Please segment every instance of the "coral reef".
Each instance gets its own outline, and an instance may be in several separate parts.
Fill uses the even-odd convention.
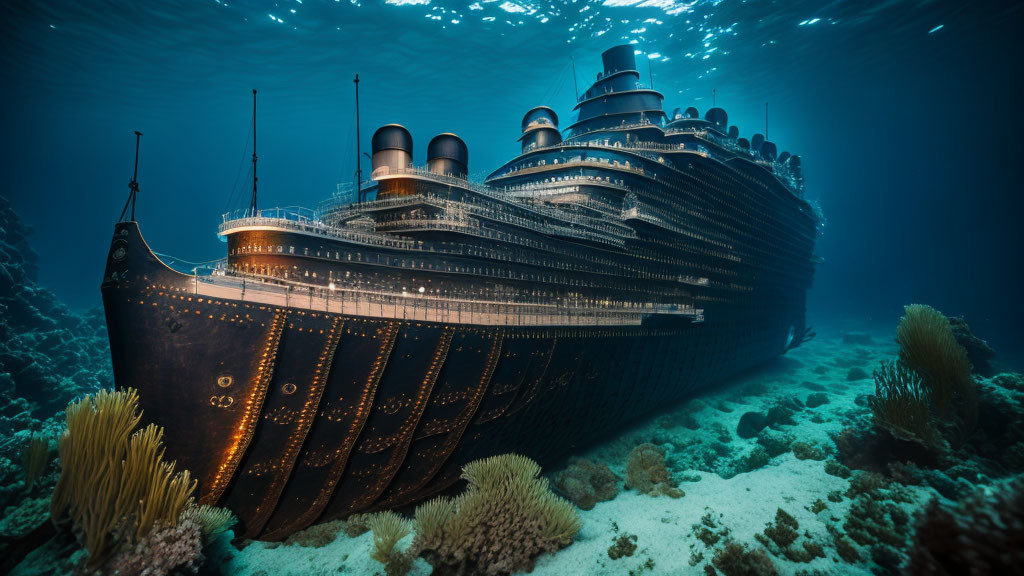
[[[30,438],[55,438],[63,426],[63,408],[74,398],[112,385],[113,381],[105,322],[101,309],[94,309],[84,315],[73,313],[49,291],[37,284],[37,256],[30,244],[32,230],[21,221],[6,199],[0,196],[0,510],[4,519],[0,523],[0,540],[20,537],[45,520],[46,515],[37,500],[52,489],[57,480],[56,467],[45,462],[23,460],[24,455],[41,456],[41,444],[35,445],[34,452],[22,453]],[[27,466],[43,466],[31,470]]]
[[[570,544],[580,527],[580,521],[572,505],[551,493],[545,479],[539,477],[540,469],[535,462],[523,456],[508,454],[471,462],[463,468],[463,478],[468,481],[467,489],[454,499],[439,498],[418,507],[415,516],[416,533],[413,544],[415,552],[426,559],[438,575],[471,573],[493,575],[532,570],[535,558],[544,553],[553,552]]]
[[[875,394],[869,397],[869,405],[873,413],[875,424],[899,439],[917,442],[930,449],[937,447],[943,442],[933,422],[931,411],[931,400],[929,391],[920,376],[901,362],[892,362],[884,361],[879,369],[874,373],[875,387]]]
[[[960,574],[1020,574],[1024,568],[1024,478],[1019,477],[992,490],[980,489],[952,507],[946,507],[934,498],[917,519],[913,542],[909,554],[908,573],[915,574],[955,575]]]
[[[928,306],[912,304],[905,307],[905,312],[897,328],[897,340],[900,346],[900,359],[909,367],[921,375],[929,388],[939,418],[950,418],[955,403],[959,405],[960,416],[969,428],[976,415],[976,403],[974,385],[971,375],[972,368],[966,350],[957,342],[948,319],[936,310]]]
[[[552,479],[552,486],[560,494],[564,496],[579,508],[586,510],[592,509],[596,503],[613,499],[618,494],[618,478],[606,464],[583,458],[572,459],[567,468],[555,474]]]
[[[675,481],[671,479],[666,466],[664,448],[648,443],[635,447],[630,454],[626,470],[625,488],[632,489],[644,494],[658,495],[663,494],[673,498],[678,498],[685,495],[683,491],[678,488]]]
[[[67,517],[81,534],[83,546],[89,553],[89,564],[96,568],[112,553],[118,533],[140,542],[158,521],[174,526],[189,499],[195,485],[187,471],[175,473],[172,465],[162,461],[162,430],[152,425],[133,433],[141,418],[136,391],[132,390],[113,392],[104,390],[73,403],[66,410],[67,427],[59,442],[61,473],[51,504],[51,517],[58,523]]]
[[[75,397],[112,384],[109,349],[104,318],[100,310],[93,310],[84,316],[73,313],[50,292],[36,284],[37,257],[29,242],[32,230],[22,223],[5,198],[0,197],[0,437],[12,436],[18,430],[39,429],[39,421],[51,416]]]
[[[195,507],[191,497],[195,484],[187,471],[175,472],[173,464],[163,461],[162,429],[152,424],[135,431],[142,415],[138,408],[138,397],[133,388],[121,391],[101,391],[70,404],[66,410],[67,427],[59,439],[61,473],[50,504],[51,519],[59,527],[69,526],[87,553],[86,566],[90,569],[102,568],[105,572],[123,574],[166,574],[177,566],[196,566],[202,561],[201,548],[234,523],[233,514],[207,506]]]

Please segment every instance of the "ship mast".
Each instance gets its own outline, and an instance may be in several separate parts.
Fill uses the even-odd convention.
[[[356,125],[356,147],[357,159],[356,182],[356,196],[358,204],[362,202],[361,179],[361,161],[360,138],[359,113],[359,93],[358,91],[359,77],[357,73],[354,80],[355,88]]]
[[[253,152],[252,156],[253,172],[253,187],[250,211],[252,217],[256,217],[257,207],[257,179],[258,181],[256,170],[257,165],[256,142],[256,100],[257,90],[253,88]]]
[[[137,194],[139,190],[139,186],[137,180],[138,164],[140,140],[142,132],[135,130],[136,140],[136,145],[134,169],[132,179],[129,184],[130,192],[128,199],[122,211],[119,221],[123,221],[130,205],[131,210],[130,215],[130,221],[135,221],[135,207]]]

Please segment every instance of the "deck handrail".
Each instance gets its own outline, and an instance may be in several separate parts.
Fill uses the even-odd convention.
[[[703,321],[703,309],[696,309],[692,303],[667,304],[650,302],[605,302],[566,297],[553,303],[528,302],[462,297],[438,296],[406,290],[401,291],[369,290],[334,285],[334,287],[283,280],[267,276],[234,272],[223,275],[194,277],[194,291],[197,296],[228,298],[363,316],[469,324],[484,324],[514,326],[531,326],[639,325],[645,317],[656,314],[688,317],[694,322]]]

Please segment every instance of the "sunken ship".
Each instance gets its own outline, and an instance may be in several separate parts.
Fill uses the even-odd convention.
[[[572,124],[561,131],[556,111],[544,106],[530,110],[522,120],[521,153],[479,183],[468,181],[468,146],[452,133],[428,141],[425,166],[414,164],[413,137],[402,125],[385,125],[372,136],[372,177],[353,194],[343,187],[315,209],[257,209],[254,193],[251,207],[224,216],[218,231],[228,246],[225,263],[213,275],[185,274],[171,269],[147,246],[134,219],[134,179],[131,216],[116,224],[102,285],[116,383],[138,388],[145,417],[165,428],[166,455],[194,473],[201,502],[229,507],[239,516],[239,537],[277,540],[317,522],[413,503],[451,488],[468,461],[513,450],[548,465],[625,423],[783,353],[805,336],[805,296],[814,276],[817,217],[804,197],[800,161],[760,135],[743,139],[722,108],[663,111],[662,94],[641,83],[631,45],[606,50],[597,80],[578,98]]]

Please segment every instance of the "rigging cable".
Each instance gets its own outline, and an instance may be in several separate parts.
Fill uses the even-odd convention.
[[[247,137],[243,148],[238,170],[236,174],[236,178],[233,185],[231,193],[225,206],[225,212],[228,212],[238,198],[238,186],[242,170],[242,167],[246,165],[246,154],[248,150],[252,134],[253,124],[251,120],[249,128],[247,133]],[[247,180],[251,173],[251,164],[247,173]]]

